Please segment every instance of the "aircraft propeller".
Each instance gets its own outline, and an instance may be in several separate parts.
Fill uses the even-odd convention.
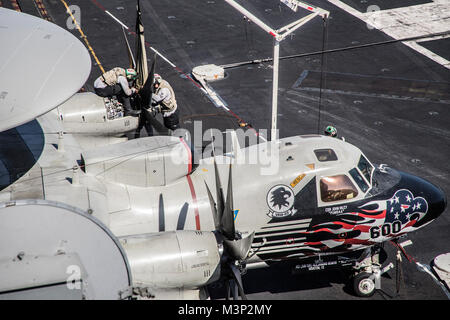
[[[205,183],[212,211],[217,235],[224,248],[224,253],[222,257],[222,274],[225,281],[228,300],[230,296],[230,288],[233,299],[238,300],[238,293],[243,300],[247,300],[243,289],[241,273],[241,269],[245,261],[254,237],[254,232],[249,236],[243,239],[240,232],[236,231],[234,222],[232,177],[232,165],[229,166],[227,194],[226,201],[224,201],[224,196],[216,161],[214,157],[214,164],[216,188],[216,194],[217,204],[214,200],[211,192],[206,182]]]

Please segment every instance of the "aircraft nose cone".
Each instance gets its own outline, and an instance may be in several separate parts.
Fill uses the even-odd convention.
[[[435,219],[444,212],[447,206],[447,198],[444,192],[439,187],[432,185],[432,189],[428,191],[429,197],[429,210],[426,216],[430,216],[430,219]]]
[[[426,214],[415,226],[419,227],[435,219],[442,214],[445,210],[447,206],[447,198],[445,194],[442,189],[426,180],[419,177],[404,173],[402,173],[402,177],[408,185],[410,185],[412,190],[414,190],[414,195],[415,197],[419,196],[424,198],[428,204],[428,210]]]

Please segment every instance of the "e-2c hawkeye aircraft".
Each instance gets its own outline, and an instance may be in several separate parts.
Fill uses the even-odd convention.
[[[208,297],[207,285],[225,280],[229,295],[245,298],[241,275],[249,268],[259,268],[286,261],[302,264],[319,259],[343,266],[352,265],[355,293],[361,296],[370,296],[379,285],[379,276],[383,269],[378,259],[379,245],[426,226],[438,217],[446,208],[446,197],[440,188],[421,178],[381,165],[375,165],[356,147],[342,140],[320,135],[302,135],[256,144],[242,149],[234,133],[232,153],[199,159],[196,164],[188,141],[178,136],[156,136],[129,140],[120,134],[136,128],[135,118],[120,114],[108,119],[109,102],[90,93],[77,93],[88,77],[91,66],[89,54],[79,40],[55,25],[31,16],[0,8],[0,39],[4,45],[0,55],[2,74],[21,74],[17,79],[2,77],[0,83],[1,135],[0,248],[0,298],[54,298],[122,299],[131,297],[169,299],[203,299]],[[40,76],[48,75],[44,84],[29,80],[38,67]],[[113,120],[128,124],[120,133],[107,122]],[[271,161],[251,161],[265,158]]]

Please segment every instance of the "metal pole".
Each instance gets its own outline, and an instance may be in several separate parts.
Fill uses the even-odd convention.
[[[268,33],[275,37],[277,35],[276,31],[271,28],[254,15],[247,10],[243,7],[234,1],[232,0],[225,0],[225,1],[237,10],[243,14],[249,19]]]
[[[278,140],[277,129],[277,112],[278,90],[279,55],[279,50],[280,42],[286,38],[286,36],[305,24],[318,15],[322,15],[324,17],[329,15],[329,12],[320,8],[311,6],[309,4],[293,0],[287,3],[290,8],[292,3],[296,6],[299,6],[313,13],[294,22],[278,30],[274,30],[254,15],[233,0],[224,0],[229,4],[244,15],[250,20],[274,37],[274,46],[273,69],[273,79],[272,102],[272,117],[271,138],[272,142]],[[282,31],[286,31],[282,35]],[[295,7],[294,11],[297,11]]]
[[[272,122],[271,137],[271,141],[276,141],[278,137],[277,132],[277,113],[278,91],[278,82],[279,60],[279,48],[280,42],[274,38],[274,42],[273,73],[273,77],[272,100]]]

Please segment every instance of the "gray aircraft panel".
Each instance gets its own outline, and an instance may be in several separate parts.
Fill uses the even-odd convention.
[[[132,280],[127,258],[117,239],[105,226],[92,216],[74,207],[52,201],[38,200],[21,200],[0,204],[0,300],[4,293],[21,292],[27,295],[33,293],[29,290],[69,283],[75,278],[69,276],[78,274],[83,284],[85,299],[117,299],[124,298]],[[40,294],[52,294],[56,291],[47,291]],[[19,295],[21,299],[32,297]],[[57,291],[63,288],[53,287]],[[69,290],[74,289],[69,286]]]
[[[8,9],[0,8],[0,41],[2,45],[0,56],[0,110],[2,116],[0,120],[0,132],[30,121],[54,108],[66,100],[81,88],[90,74],[91,62],[89,54],[85,47],[75,36],[58,26],[33,16],[16,12]]]

